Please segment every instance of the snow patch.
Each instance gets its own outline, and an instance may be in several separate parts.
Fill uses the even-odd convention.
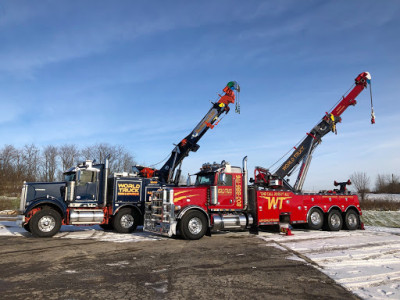
[[[60,232],[55,235],[54,238],[77,239],[84,240],[88,239],[107,242],[123,243],[147,241],[155,241],[165,239],[165,237],[154,235],[150,233],[142,231],[142,227],[138,227],[137,231],[130,234],[121,234],[114,232],[103,231],[99,226],[79,226],[63,225],[60,230]],[[30,233],[23,228],[18,226],[15,221],[1,221],[0,226],[0,236],[30,236]]]
[[[271,245],[275,242],[294,251],[293,255],[287,259],[295,259],[297,253],[313,261],[320,270],[353,293],[364,299],[400,299],[400,228],[387,228],[367,226],[365,230],[332,232],[320,231],[294,230],[294,236],[282,236],[270,233],[260,233],[259,237]],[[297,260],[303,260],[299,256]]]
[[[109,266],[113,266],[111,267],[118,266],[122,266],[129,265],[129,262],[125,261],[119,261],[121,262],[112,263],[108,263],[105,265]]]
[[[277,248],[278,249],[282,251],[287,251],[287,249],[275,243],[271,243],[273,244],[266,244],[266,246],[271,247]]]
[[[371,200],[379,201],[380,200],[387,201],[391,201],[400,202],[400,194],[377,194],[369,193],[367,194],[366,195],[366,199]]]
[[[155,290],[155,291],[159,293],[164,294],[168,292],[168,280],[165,280],[157,282],[153,283],[149,283],[147,282],[146,281],[145,286],[148,286]]]

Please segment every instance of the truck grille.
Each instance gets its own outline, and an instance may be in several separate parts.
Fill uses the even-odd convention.
[[[144,226],[144,230],[163,234],[169,234],[171,222],[173,221],[174,216],[173,193],[173,189],[164,189],[160,191],[153,192],[152,197],[150,197],[150,201],[146,203],[145,217]]]

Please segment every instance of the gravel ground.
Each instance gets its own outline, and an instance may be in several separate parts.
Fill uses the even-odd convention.
[[[179,239],[159,239],[120,243],[87,239],[59,238],[55,237],[46,239],[33,238],[29,233],[22,232],[17,236],[0,236],[0,299],[7,299],[181,299],[211,299],[216,298],[253,299],[359,299],[305,261],[286,259],[293,254],[271,246],[263,240],[246,233],[236,233],[218,234],[195,241],[187,241]]]

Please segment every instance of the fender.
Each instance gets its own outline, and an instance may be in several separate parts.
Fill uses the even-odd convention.
[[[199,206],[191,205],[186,207],[182,210],[180,212],[177,216],[176,219],[180,219],[182,218],[184,214],[193,209],[198,210],[204,213],[206,217],[208,222],[208,226],[210,227],[211,226],[211,222],[208,213],[207,214],[206,210]]]
[[[43,205],[48,204],[52,206],[56,206],[58,208],[62,215],[63,220],[64,219],[66,215],[67,207],[65,203],[54,197],[50,197],[48,198],[39,198],[32,201],[29,202],[31,202],[30,204],[25,210],[24,214],[26,214],[33,209],[41,205]]]
[[[124,208],[131,208],[135,209],[135,211],[139,213],[140,217],[141,216],[143,215],[139,208],[135,205],[131,204],[125,204],[121,206],[120,206],[116,209],[114,211],[112,215],[116,215],[119,211],[120,210]]]
[[[328,210],[327,212],[328,214],[331,210],[337,208],[342,214],[343,211],[340,207],[336,205],[332,205]]]
[[[348,206],[344,212],[346,213],[349,209],[354,209],[358,214],[359,215],[360,215],[360,211],[356,206],[352,205]]]
[[[306,217],[306,222],[308,222],[308,220],[310,212],[313,208],[317,208],[324,214],[326,213],[320,206],[316,205],[314,207],[313,205],[310,209],[309,207]]]

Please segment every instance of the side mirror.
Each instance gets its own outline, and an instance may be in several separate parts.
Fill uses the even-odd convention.
[[[226,183],[226,175],[225,173],[221,173],[219,174],[219,178],[218,180],[220,185],[225,185]]]
[[[191,182],[191,178],[189,173],[188,176],[186,184],[187,186],[191,186],[192,185]]]

